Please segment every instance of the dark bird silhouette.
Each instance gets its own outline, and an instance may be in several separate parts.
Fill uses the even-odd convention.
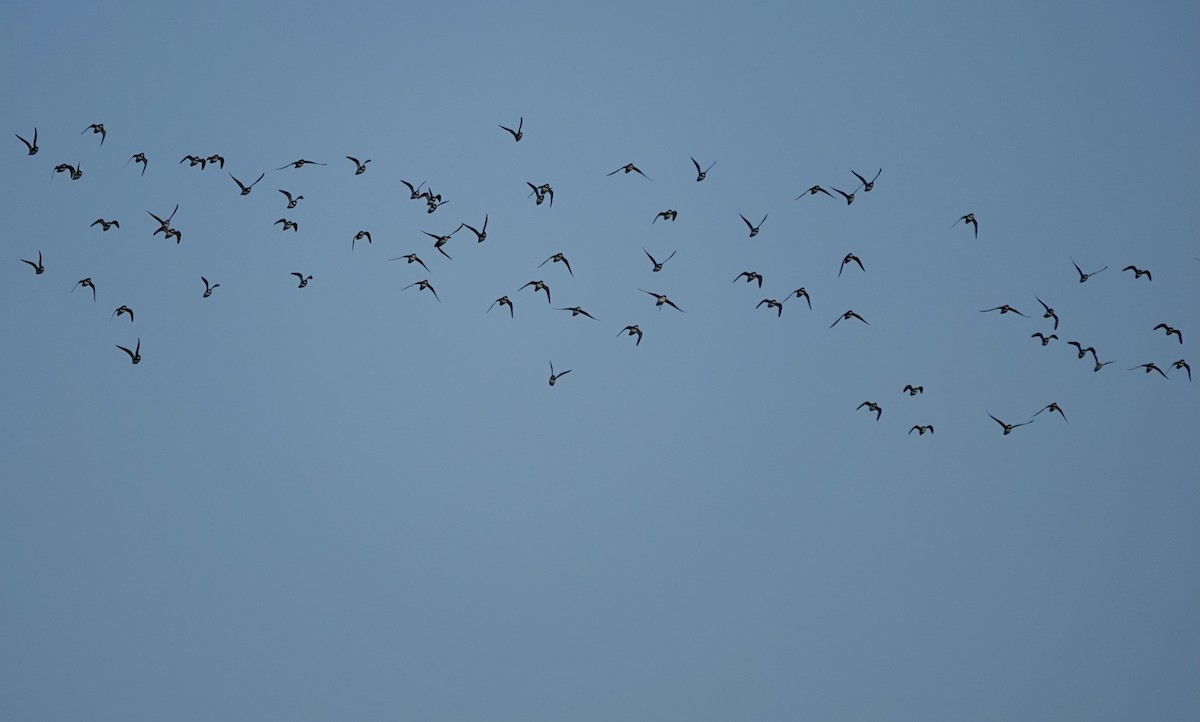
[[[1133,271],[1135,274],[1135,280],[1140,279],[1144,274],[1148,279],[1150,281],[1152,281],[1152,276],[1150,271],[1137,268],[1133,265],[1129,265],[1122,270],[1124,271]]]
[[[1093,372],[1098,372],[1104,367],[1114,362],[1114,361],[1099,362],[1098,358],[1096,358],[1094,352],[1093,353],[1095,364]]]
[[[865,407],[870,411],[876,412],[877,422],[880,418],[882,409],[878,404],[870,401],[865,401],[855,410],[860,410]]]
[[[593,320],[598,320],[580,307],[576,306],[577,307],[557,308],[554,310],[566,311],[570,311],[573,317],[579,315],[583,315]]]
[[[548,384],[551,386],[554,386],[557,380],[561,377],[571,372],[570,368],[566,371],[556,374],[554,371],[552,360],[550,363],[551,373],[548,380]]]
[[[130,358],[133,365],[139,364],[141,360],[140,351],[140,338],[138,338],[135,350],[132,351],[125,347],[118,345],[116,347],[126,353]]]
[[[628,325],[617,334],[618,338],[623,333],[629,336],[637,336],[636,346],[640,345],[643,333],[640,329],[638,325]]]
[[[1128,370],[1132,371],[1141,368],[1145,370],[1145,373],[1157,372],[1165,378],[1168,378],[1164,372],[1153,363],[1143,363]]]
[[[545,195],[541,188],[527,181],[527,185],[532,189],[530,196],[536,196],[535,205],[541,205],[545,199]]]
[[[832,198],[833,196],[825,189],[818,185],[814,185],[799,196],[794,199],[797,200],[809,195],[814,195],[818,193],[823,193]]]
[[[159,229],[155,231],[154,235],[160,232],[166,232],[170,227],[170,223],[179,208],[179,204],[177,204],[168,218],[164,219],[149,211],[146,212],[160,224]]]
[[[287,209],[291,209],[295,208],[299,200],[301,200],[305,197],[302,195],[298,195],[294,197],[292,194],[285,190],[279,188],[279,192],[284,195],[287,200]]]
[[[804,287],[802,287],[789,294],[785,301],[789,298],[794,297],[799,298],[804,297],[811,312],[812,309],[811,302],[811,297]]]
[[[313,276],[311,275],[306,276],[298,272],[292,272],[290,275],[296,276],[299,280],[298,288],[302,288],[306,287],[309,281],[313,279]]]
[[[1046,336],[1040,332],[1036,332],[1038,333],[1031,334],[1031,338],[1036,338],[1040,339],[1042,346],[1046,346],[1052,340],[1058,339],[1057,335],[1053,334]]]
[[[1099,273],[1108,268],[1106,266],[1097,271],[1089,273],[1084,273],[1077,264],[1073,261],[1073,257],[1071,261],[1076,270],[1079,275],[1079,282],[1082,283],[1086,282],[1090,277]]]
[[[427,278],[410,284],[402,289],[400,290],[405,290],[414,286],[418,286],[418,291],[427,290],[431,292],[440,303],[440,298],[437,294],[436,291],[428,281]]]
[[[652,221],[652,224],[656,222],[660,218],[674,222],[677,216],[677,210],[669,209],[658,213]]]
[[[106,131],[104,125],[102,124],[93,123],[86,128],[80,133],[83,134],[91,130],[93,134],[101,134],[101,140],[100,145],[103,145],[106,138]]]
[[[762,299],[756,306],[757,309],[765,304],[769,310],[774,307],[777,311],[777,317],[781,317],[784,303],[774,299]]]
[[[743,215],[739,213],[739,215],[749,229],[749,237],[753,238],[758,235],[762,224],[764,223],[767,218],[768,214],[765,214],[763,219],[756,225],[751,224],[749,220]]]
[[[540,291],[544,291],[546,295],[548,303],[551,303],[550,289],[547,284],[540,280],[534,280],[536,281],[531,281],[522,286],[518,291],[530,286],[533,287],[534,292]]]
[[[988,412],[988,415],[997,423],[1004,428],[1003,435],[1008,435],[1016,428],[1032,423],[1032,419],[1030,422],[1025,422],[1017,424],[1009,424],[999,420]]]
[[[759,289],[761,288],[763,283],[763,278],[761,274],[753,271],[746,271],[741,273],[734,279],[733,284],[744,277],[747,283],[751,283],[757,281]]]
[[[706,168],[702,170],[700,165],[694,158],[690,158],[696,169],[697,175],[696,181],[699,182],[705,180],[707,173],[715,165],[715,161]],[[640,343],[640,336],[639,341]]]
[[[665,304],[670,306],[678,311],[683,312],[683,310],[677,306],[674,302],[670,301],[666,295],[659,294],[641,289],[637,290],[652,296],[656,298],[656,306],[661,312],[661,307]]]
[[[963,222],[974,226],[974,235],[977,239],[979,229],[977,221],[973,213],[967,213],[956,221],[951,227],[952,228],[960,222]]]
[[[422,188],[425,182],[423,182],[419,185],[415,187],[409,182],[405,180],[399,181],[410,190],[410,200],[416,200],[422,198]]]
[[[881,174],[882,170],[881,168],[871,181],[867,181],[863,176],[852,170],[851,173],[860,180],[861,186],[861,190],[864,192],[868,192],[872,190],[875,182]]]
[[[388,261],[394,261],[403,259],[407,261],[408,264],[417,263],[419,264],[428,271],[429,270],[425,263],[414,253],[390,259]]]
[[[1056,412],[1060,414],[1065,421],[1069,421],[1065,418],[1065,414],[1057,402],[1052,402],[1041,409],[1032,416],[1035,417],[1044,411],[1049,411],[1052,413]]]
[[[202,275],[201,279],[205,286],[205,290],[201,298],[207,298],[211,296],[214,289],[220,286],[219,283],[210,285],[209,281],[204,277]]]
[[[272,225],[278,225],[282,224],[282,230],[286,231],[290,229],[294,232],[298,232],[298,223],[284,218],[281,218]]]
[[[1171,369],[1182,369],[1186,370],[1189,381],[1192,381],[1191,376],[1190,367],[1186,361],[1181,359],[1171,364]]]
[[[914,430],[918,431],[919,435],[924,435],[927,431],[932,434],[934,431],[933,425],[921,426],[923,425],[913,425],[908,433],[911,434]]]
[[[28,155],[32,156],[37,154],[39,150],[38,143],[38,132],[36,127],[33,134],[33,141],[32,143],[20,136],[15,134],[16,136],[27,148]]]
[[[92,222],[89,227],[93,227],[100,224],[103,232],[107,232],[112,227],[120,228],[119,222],[116,219],[109,221],[102,218],[99,218]]]
[[[1035,297],[1045,310],[1043,318],[1054,318],[1054,330],[1057,330],[1059,323],[1059,318],[1054,310],[1046,304],[1039,298]]]
[[[914,386],[910,384],[905,386],[902,392],[907,392],[910,396],[914,396],[919,394],[923,394],[923,386]]]
[[[240,188],[240,195],[244,196],[250,194],[254,186],[265,177],[265,172],[260,174],[259,178],[248,186],[245,185],[230,173],[230,176]]]
[[[568,270],[569,274],[573,276],[573,272],[568,261],[562,253],[556,253],[542,262],[538,267],[542,267],[548,262],[562,263]]]
[[[1166,336],[1176,335],[1180,344],[1183,344],[1181,331],[1164,323],[1160,323],[1153,328],[1154,332],[1162,328],[1165,332]]]
[[[650,180],[648,176],[633,164],[629,163],[606,175],[610,176],[622,171],[626,174],[633,172],[635,172]]]
[[[1080,342],[1076,341],[1068,341],[1067,344],[1076,347],[1078,354],[1078,358],[1081,359],[1089,352],[1093,354],[1093,358],[1098,361],[1094,347],[1090,347],[1084,348]]]
[[[1029,317],[1008,305],[1006,304],[999,307],[983,310],[979,312],[989,312],[999,310],[1002,315],[1011,312],[1027,318]]]
[[[179,163],[188,162],[190,167],[200,165],[203,171],[207,162],[206,158],[189,154],[183,157]]]
[[[299,169],[308,164],[325,166],[327,163],[321,163],[305,159],[299,159],[275,170],[279,171],[291,168]]]
[[[852,262],[860,266],[860,270],[865,272],[865,268],[859,258],[852,253],[848,253],[843,259],[839,268],[838,278],[842,275],[845,265]]]
[[[358,240],[365,238],[370,245],[373,241],[370,232],[365,230],[359,230],[352,239],[352,252],[354,249],[355,245]]]
[[[54,170],[55,174],[64,172],[68,172],[72,181],[80,179],[82,175],[81,163],[74,166],[64,163],[56,166]]]
[[[224,161],[224,157],[218,154],[213,154],[206,158],[206,164],[218,164],[219,168],[223,170]]]
[[[481,243],[486,240],[487,236],[488,214],[485,214],[485,219],[480,230],[468,224],[461,223],[459,229],[466,228],[476,235],[477,239],[477,243]]]
[[[366,169],[366,164],[372,161],[370,159],[361,162],[356,158],[350,156],[346,156],[346,159],[351,160],[356,166],[355,175],[360,175],[364,173]],[[440,195],[439,200],[440,202]]]
[[[507,295],[504,295],[494,301],[488,309],[488,313],[495,306],[498,304],[501,306],[508,306],[510,310],[510,316],[515,318],[514,307],[511,301]]]
[[[78,281],[72,289],[72,294],[76,287],[90,287],[93,292],[93,300],[96,301],[96,288],[91,278],[87,277]]]
[[[666,259],[659,263],[646,249],[642,249],[652,263],[653,267],[651,272],[660,272],[667,261],[668,262],[674,256],[677,251],[673,251]]]
[[[172,237],[176,238],[177,245],[181,242],[182,238],[182,234],[179,230],[172,228],[168,228],[164,233],[165,239],[168,240]]]
[[[519,142],[523,137],[523,115],[519,119],[518,129],[514,130],[502,125],[498,126],[513,136],[515,142]]]
[[[852,318],[856,318],[865,324],[870,325],[866,320],[852,310],[848,310],[837,318],[833,324],[829,327],[832,328],[838,324],[842,320],[848,320]]]
[[[39,251],[37,263],[24,259],[19,259],[23,262],[29,265],[33,268],[35,275],[42,275],[45,269],[42,260],[42,253]]]
[[[143,153],[140,152],[133,155],[127,163],[126,166],[130,162],[135,162],[142,165],[141,174],[143,177],[148,167],[148,161],[147,156]]]
[[[434,248],[440,253],[452,261],[452,258],[446,253],[442,247],[446,244],[458,229],[447,235],[439,235],[425,231],[422,232],[428,236],[435,239]]]
[[[126,305],[120,305],[114,312],[112,319],[120,316],[127,313],[132,323],[134,320],[134,313],[132,309]]]
[[[831,190],[832,190],[843,196],[846,201],[847,205],[852,204],[854,200],[856,191],[848,194],[840,190],[835,187],[831,186]]]

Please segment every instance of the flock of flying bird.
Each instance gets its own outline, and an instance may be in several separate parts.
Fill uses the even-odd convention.
[[[850,193],[832,186],[813,185],[795,199],[822,194],[832,199],[836,193],[850,206],[859,194],[871,192],[882,173],[880,168],[871,179],[850,170],[858,183]],[[433,249],[448,259],[453,260],[444,248],[453,236],[464,229],[471,232],[479,244],[487,239],[488,215],[477,228],[464,222],[447,235],[421,231],[434,240]],[[431,214],[448,202],[423,183],[415,186],[407,181],[401,181],[409,191],[411,200],[425,200],[427,213]],[[553,307],[550,287],[543,279],[526,282],[517,292],[530,288],[535,293],[543,293],[553,309],[595,320],[594,316],[579,306]],[[793,298],[805,298],[808,309],[812,311],[812,299],[805,287],[799,287],[781,298],[763,298],[757,305],[782,316],[785,302]],[[1050,402],[1021,423],[1008,423],[987,412],[988,416],[1000,426],[1004,435],[1030,423],[1043,412],[1056,413],[1066,422],[1066,414],[1058,402]],[[1043,311],[1042,319],[1052,319],[1053,326],[1049,333],[1038,331],[1030,335],[1044,346],[1058,340],[1059,317],[1053,308],[1037,297]],[[171,225],[179,204],[166,218],[146,211],[158,225],[153,235],[163,234],[166,239],[174,238],[177,244],[182,242],[183,233]],[[1149,374],[1156,373],[1166,379],[1169,371],[1183,370],[1191,381],[1190,365],[1182,358],[1168,365],[1166,372],[1152,361],[1128,369]],[[204,169],[214,165],[224,171],[225,158],[217,154],[207,156],[188,154],[177,162]],[[545,200],[553,207],[554,191],[550,184],[526,182],[530,190],[529,196],[539,207]],[[1114,361],[1101,361],[1095,348],[1074,340],[1065,342],[1074,347],[1080,360],[1091,354],[1096,373]],[[686,312],[665,294],[640,288],[640,292],[653,298],[657,309],[667,306],[681,313]],[[265,171],[249,184],[227,172],[241,196],[248,196],[265,177]],[[79,180],[83,174],[81,164],[62,163],[55,166],[52,176],[65,172],[72,181]],[[862,258],[848,252],[842,259],[838,271],[839,278],[848,267],[857,266],[860,272],[866,271]],[[733,283],[743,280],[761,289],[764,281],[762,274],[750,269],[735,275]],[[538,267],[560,263],[571,277],[575,276],[569,261],[561,251],[545,259]],[[139,337],[132,347],[114,344],[135,365],[142,361]],[[35,127],[31,140],[16,134],[30,157],[40,152],[38,131]],[[756,238],[768,217],[767,213],[756,223],[739,213],[750,238]],[[844,321],[856,321],[869,326],[869,322],[850,308],[835,318],[829,329]],[[979,224],[974,213],[965,213],[950,228],[962,224],[971,226],[975,238],[979,237]],[[1151,271],[1128,264],[1122,272],[1132,272],[1132,280],[1153,281]],[[716,162],[704,166],[694,158],[690,158],[696,173],[695,182],[704,182]],[[429,292],[437,301],[441,300],[427,277],[403,287]],[[301,158],[275,169],[279,171],[302,168],[307,165],[323,166],[327,163]],[[1031,318],[1008,303],[979,311],[985,313],[996,312]],[[507,308],[511,317],[515,317],[514,303],[508,295],[501,295],[488,307],[487,312],[498,306]],[[882,418],[883,406],[875,401],[863,401],[857,408],[874,414],[876,422]],[[97,301],[97,287],[90,276],[77,280],[70,292],[83,288],[92,290],[93,302]],[[101,147],[107,138],[107,131],[103,123],[92,123],[80,133],[99,135]],[[121,228],[119,220],[100,217],[91,223],[91,227],[100,226],[103,232]],[[1152,331],[1163,331],[1167,337],[1175,336],[1179,344],[1183,343],[1182,331],[1166,323],[1159,323]],[[606,175],[635,173],[648,180],[653,180],[633,163],[627,163]],[[652,272],[659,273],[675,255],[675,250],[661,261],[643,249],[652,266]],[[635,347],[641,344],[643,332],[637,324],[629,324],[616,334],[636,337]],[[140,174],[144,176],[149,166],[149,159],[145,153],[139,152],[132,155],[125,164],[135,163],[141,166]],[[429,268],[416,253],[408,253],[388,260],[419,264],[428,272]],[[39,250],[36,262],[22,258],[21,262],[29,265],[37,276],[46,271],[43,256]],[[287,210],[295,209],[304,196],[278,189],[285,199]],[[274,224],[286,231],[299,232],[299,222],[282,216]],[[518,142],[524,138],[522,116],[515,129],[502,125],[498,126]],[[365,173],[370,159],[360,161],[356,156],[344,156],[354,166],[354,176]],[[678,213],[674,208],[656,213],[651,223],[676,220]],[[1070,259],[1082,284],[1109,267],[1085,273],[1075,261]],[[922,435],[935,432],[933,424],[913,424],[907,433]],[[220,285],[200,276],[204,289],[201,298],[208,299]],[[113,318],[127,316],[132,324],[135,318],[133,309],[123,304],[113,312]],[[552,360],[547,384],[553,386],[572,370],[555,372]],[[312,274],[292,272],[301,290],[314,278]],[[374,242],[369,231],[361,230],[352,237],[351,248],[359,241]],[[911,396],[923,394],[924,387],[907,384],[901,392]]]

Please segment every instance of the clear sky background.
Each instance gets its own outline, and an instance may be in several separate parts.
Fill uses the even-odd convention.
[[[299,3],[12,5],[0,30],[4,258],[0,265],[0,330],[9,347],[0,384],[0,717],[16,720],[782,720],[1182,720],[1200,717],[1200,428],[1197,383],[1127,370],[1143,363],[1200,362],[1200,213],[1200,8],[1189,2],[839,3],[339,4]],[[876,187],[853,202],[798,195],[815,183],[849,191],[882,167]],[[488,215],[487,241],[458,232],[438,255],[429,239]],[[426,182],[448,202],[430,215],[399,181]],[[1059,312],[1058,340],[1043,348],[1030,334],[1051,329],[1035,296]],[[988,415],[1023,423],[1052,401],[1063,408],[1005,436]],[[555,307],[582,306],[598,320],[556,311],[523,283],[548,282]],[[805,286],[813,300],[789,299],[781,315],[755,304]],[[177,203],[181,244],[151,234]],[[1078,340],[1112,363],[1097,374],[1065,341]],[[225,171],[178,164],[185,154],[225,156]],[[529,199],[526,181],[554,186],[554,207]],[[685,313],[661,309],[641,289],[667,294]],[[57,163],[82,164],[80,181],[51,173]],[[763,289],[732,280],[744,270],[764,274]],[[1104,272],[1080,284],[1070,260]],[[515,301],[515,318],[488,305],[504,294]],[[30,158],[20,142],[38,128],[40,153]],[[227,173],[246,181],[266,178],[243,198]],[[689,158],[717,165],[699,184]],[[416,251],[431,269],[387,260]],[[114,347],[142,342],[139,366]],[[632,161],[652,179],[608,172]],[[655,274],[643,251],[674,258]],[[1153,271],[1153,282],[1120,271],[1130,263]],[[428,277],[441,299],[405,286]],[[1152,328],[1162,322],[1181,329],[1184,344]],[[521,143],[499,129],[525,118]],[[766,223],[752,240],[738,214]],[[574,270],[538,263],[562,251]],[[980,314],[1005,303],[1030,316]],[[849,308],[871,323],[831,323]],[[274,171],[299,157],[329,164]],[[88,225],[99,216],[122,224],[106,233]],[[549,361],[570,374],[548,387]],[[306,197],[288,211],[278,188]],[[43,276],[20,262],[44,253]],[[955,219],[976,214],[979,239]],[[853,251],[867,269],[837,267]],[[359,177],[346,155],[372,160]],[[80,130],[104,122],[108,140]],[[205,300],[201,275],[221,286]],[[298,290],[293,270],[315,278]]]

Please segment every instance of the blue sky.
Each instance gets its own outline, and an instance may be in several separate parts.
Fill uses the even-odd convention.
[[[756,719],[1194,719],[1200,712],[1198,388],[1178,369],[1165,379],[1128,368],[1195,359],[1198,318],[1199,9],[1173,1],[1136,14],[1124,3],[717,5],[614,3],[582,9],[556,4],[341,5],[306,3],[12,7],[0,32],[7,151],[0,154],[8,258],[0,267],[0,330],[11,345],[3,378],[4,479],[0,489],[0,696],[11,719]],[[853,202],[798,195],[813,184],[850,190],[882,167],[876,187]],[[438,255],[429,239],[488,215],[486,243],[460,231]],[[431,215],[399,182],[426,182],[448,202]],[[988,414],[1019,424],[1052,401],[1064,409],[1004,436]],[[1030,334],[1050,330],[1036,297],[1059,312],[1059,339],[1043,348]],[[597,321],[555,310],[523,283],[549,283],[555,307],[583,306]],[[1114,363],[1097,374],[1065,341],[1077,339]],[[781,315],[754,305],[805,286],[813,301],[788,300]],[[151,233],[177,203],[178,245]],[[225,156],[225,171],[177,163],[185,154]],[[552,184],[555,204],[534,205],[525,182]],[[687,313],[659,309],[639,288],[666,294]],[[30,157],[17,139],[38,128],[40,154]],[[50,172],[59,162],[81,165],[79,182]],[[763,273],[763,288],[732,281],[743,270]],[[1081,285],[1070,261],[1104,271]],[[688,157],[716,165],[700,184]],[[609,172],[632,161],[652,179]],[[142,342],[140,365],[114,347]],[[415,251],[431,269],[388,260]],[[1160,322],[1181,329],[1184,343],[1151,329]],[[738,215],[767,222],[752,240]],[[562,251],[575,272],[539,262]],[[441,299],[405,286],[428,277]],[[851,308],[871,323],[830,323]],[[1030,316],[979,314],[1005,303]],[[643,252],[674,258],[655,274]],[[521,143],[499,129],[525,118]],[[249,182],[267,174],[245,197],[227,174]],[[106,233],[88,225],[99,216],[122,224]],[[619,332],[631,323],[645,331],[641,345]],[[329,164],[275,171],[300,157]],[[150,159],[145,176],[127,159],[140,151]],[[549,361],[570,374],[548,387]],[[44,253],[43,276],[20,262]],[[851,251],[866,267],[836,271]],[[954,220],[976,214],[980,237]],[[278,188],[306,197],[291,211]],[[372,161],[359,177],[345,155]],[[507,294],[516,314],[487,306]],[[1151,268],[1152,283],[1119,269]],[[80,130],[104,122],[107,140]],[[201,275],[221,286],[204,299]]]

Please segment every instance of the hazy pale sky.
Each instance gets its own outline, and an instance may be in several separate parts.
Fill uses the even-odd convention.
[[[823,4],[553,3],[322,4],[28,4],[7,9],[0,35],[4,260],[0,265],[0,330],[10,347],[0,385],[0,717],[16,720],[783,720],[1188,720],[1200,717],[1200,431],[1196,388],[1182,367],[1199,335],[1200,11],[1194,3]],[[854,197],[798,196],[815,184],[851,192],[882,169],[874,188]],[[460,229],[438,254],[430,238],[489,220],[485,242]],[[180,244],[152,233],[176,205]],[[443,195],[432,214],[400,181]],[[534,204],[527,183],[552,185],[554,203]],[[193,167],[180,158],[216,154],[225,166]],[[1066,343],[1095,347],[1102,370]],[[698,184],[691,158],[713,169]],[[415,252],[428,267],[390,260]],[[979,313],[1006,304],[1026,315]],[[327,164],[275,170],[301,158]],[[610,172],[632,162],[647,176]]]

